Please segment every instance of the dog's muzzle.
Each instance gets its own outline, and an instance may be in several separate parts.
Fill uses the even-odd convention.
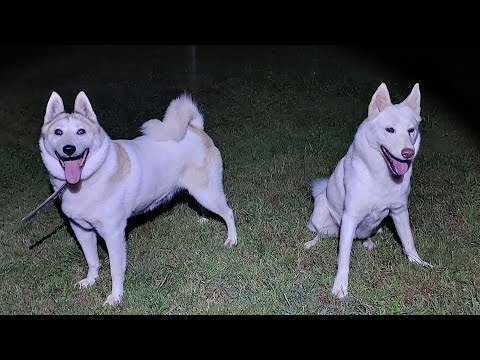
[[[80,155],[75,157],[62,157],[56,150],[55,153],[64,171],[66,181],[70,184],[75,184],[79,182],[81,178],[81,174],[86,161],[87,157],[89,153],[89,147]],[[77,149],[72,145],[65,145],[62,150],[65,154],[70,155],[74,153]]]
[[[414,151],[410,151],[406,153],[402,149],[402,156],[406,157],[409,156],[411,158],[402,160],[395,157],[383,146],[381,146],[382,153],[388,164],[391,170],[395,175],[400,176],[404,175],[410,167],[414,153]]]

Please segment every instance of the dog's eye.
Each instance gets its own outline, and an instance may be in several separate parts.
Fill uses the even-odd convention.
[[[63,134],[62,130],[58,129],[57,128],[54,132],[56,136],[57,135],[61,136]]]
[[[85,134],[85,130],[83,129],[79,129],[77,132],[78,135],[82,135]]]
[[[408,129],[409,134],[410,133],[413,133],[414,132],[414,128],[412,128]]]
[[[388,128],[385,129],[385,130],[390,133],[394,133],[395,132],[394,128],[390,127]]]

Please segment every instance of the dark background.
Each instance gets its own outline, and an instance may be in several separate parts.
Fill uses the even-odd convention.
[[[356,55],[351,61],[361,60],[380,62],[411,81],[420,83],[422,89],[427,89],[433,94],[444,104],[460,115],[459,119],[479,137],[480,131],[480,120],[478,114],[478,102],[477,89],[480,79],[478,68],[480,62],[479,47],[476,43],[412,44],[401,43],[397,44],[380,45],[368,43],[364,44],[340,44]],[[42,44],[7,44],[2,46],[2,55],[0,59],[0,92],[7,91],[9,81],[15,81],[15,77],[24,65],[31,64],[45,57],[54,56],[58,49],[58,45]],[[64,46],[62,51],[68,51],[71,45]],[[255,51],[258,52],[259,44],[255,44]],[[310,46],[315,44],[304,44]]]
[[[363,56],[374,59],[379,59],[390,67],[416,82],[422,83],[422,88],[426,88],[446,105],[460,115],[460,120],[478,136],[480,132],[478,86],[480,79],[478,69],[480,58],[478,54],[479,47],[476,43],[469,44],[465,43],[459,44],[445,43],[447,44],[422,44],[410,45],[402,44],[386,46],[360,45],[351,46],[353,49]]]

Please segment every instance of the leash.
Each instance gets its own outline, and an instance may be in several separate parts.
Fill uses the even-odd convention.
[[[47,205],[52,201],[59,196],[66,190],[67,186],[67,182],[66,182],[52,194],[33,210],[27,215],[23,218],[21,219],[21,223],[26,223],[30,221],[41,209]]]

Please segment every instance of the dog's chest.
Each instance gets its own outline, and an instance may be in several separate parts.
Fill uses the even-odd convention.
[[[380,224],[389,214],[392,209],[396,210],[406,206],[406,198],[403,196],[394,196],[389,198],[376,198],[377,202],[374,201],[369,203],[364,210],[358,213],[359,215],[363,212],[363,218],[360,219],[356,232],[356,237],[361,238],[365,238],[371,236],[375,232],[376,232]],[[372,200],[376,200],[374,196]]]
[[[389,213],[389,209],[384,207],[376,208],[375,207],[370,209],[360,221],[357,226],[356,233],[355,237],[360,238],[364,238],[368,237],[377,230],[381,222]]]
[[[373,207],[375,208],[371,208],[369,212],[365,214],[364,218],[360,221],[359,226],[359,227],[363,226],[370,227],[377,225],[389,214],[389,209],[384,207]]]
[[[93,202],[87,197],[83,197],[78,194],[73,194],[65,193],[62,197],[62,203],[61,205],[63,213],[70,219],[74,221],[79,225],[85,228],[97,227],[98,211],[101,211],[102,205],[97,202]]]

